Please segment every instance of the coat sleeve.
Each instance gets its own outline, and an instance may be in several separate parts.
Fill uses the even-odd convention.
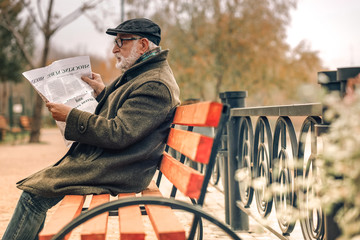
[[[115,118],[110,119],[94,114],[74,109],[70,112],[66,122],[65,135],[66,139],[88,144],[109,149],[123,149],[143,139],[153,131],[165,121],[172,109],[172,102],[171,95],[168,88],[162,83],[156,82],[147,82],[136,89],[131,93],[126,101],[122,105],[118,107]]]

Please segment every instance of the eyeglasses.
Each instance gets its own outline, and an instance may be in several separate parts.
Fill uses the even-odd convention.
[[[114,42],[120,49],[123,45],[123,41],[128,41],[142,39],[141,37],[137,38],[133,37],[134,38],[118,38],[114,40]]]

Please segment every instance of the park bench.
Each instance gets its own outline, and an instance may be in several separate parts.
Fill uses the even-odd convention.
[[[73,195],[66,195],[39,235],[39,240],[56,239],[68,239],[72,230],[81,224],[81,239],[105,239],[109,214],[115,212],[119,220],[119,229],[120,239],[145,239],[147,232],[143,224],[142,217],[148,217],[151,223],[154,232],[158,239],[192,239],[196,236],[202,236],[202,220],[205,219],[219,227],[234,239],[240,239],[228,226],[202,209],[208,185],[215,162],[217,151],[221,142],[221,133],[226,124],[229,113],[228,107],[216,102],[202,102],[178,107],[174,116],[173,125],[168,135],[167,144],[156,179],[142,193],[129,193],[119,194],[118,199],[110,201],[111,195],[93,195],[88,209],[82,212],[85,196]],[[193,214],[192,225],[184,227],[174,212],[180,210]],[[217,131],[214,138],[192,132],[193,126],[206,127],[215,127]],[[205,175],[183,163],[186,158],[206,165]],[[172,183],[172,190],[170,196],[163,196],[159,189],[160,182],[166,181]],[[176,159],[166,152],[169,148],[181,153],[180,159]],[[174,198],[178,189],[185,198]],[[188,126],[186,130],[176,129],[176,125]]]
[[[6,120],[4,116],[0,115],[0,141],[4,139],[6,132],[7,128],[8,128]]]
[[[6,135],[7,134],[11,134],[13,137],[14,143],[16,140],[19,133],[20,135],[22,131],[20,127],[13,127],[9,126],[9,125],[6,118],[2,115],[0,115],[0,141],[4,140]]]
[[[29,117],[24,115],[23,115],[19,117],[19,123],[20,127],[22,130],[23,131],[27,132],[31,130],[31,121]]]

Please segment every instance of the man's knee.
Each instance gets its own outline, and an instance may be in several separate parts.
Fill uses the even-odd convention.
[[[27,192],[24,191],[21,196],[19,201],[20,201],[23,206],[29,210],[34,212],[40,214],[46,213],[48,209],[49,209],[58,203],[64,197],[48,198],[44,197]]]

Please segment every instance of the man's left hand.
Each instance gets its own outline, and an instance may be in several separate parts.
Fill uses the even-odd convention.
[[[51,113],[53,118],[57,121],[60,121],[65,122],[67,116],[72,109],[72,108],[66,105],[57,103],[48,102],[47,104],[46,102],[46,107],[48,108]]]

